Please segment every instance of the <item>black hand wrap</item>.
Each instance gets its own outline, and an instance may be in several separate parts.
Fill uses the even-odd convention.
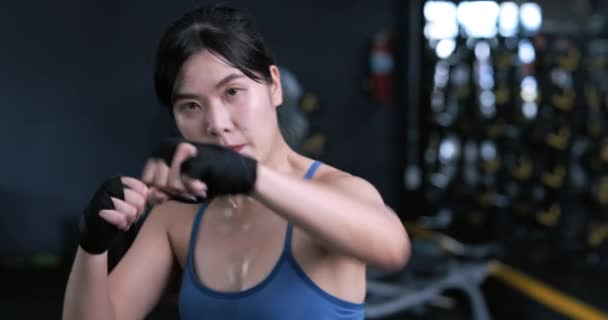
[[[153,154],[153,157],[162,159],[170,166],[179,143],[189,143],[193,145],[197,148],[197,156],[183,162],[180,169],[183,174],[195,179],[200,180],[206,184],[208,188],[207,193],[208,198],[219,195],[250,193],[254,186],[257,174],[257,162],[253,159],[243,156],[231,149],[212,144],[193,143],[179,138],[173,138],[165,141],[159,145]]]
[[[124,200],[124,186],[119,177],[114,177],[104,182],[95,193],[84,212],[80,222],[80,245],[82,249],[91,254],[100,254],[108,250],[112,242],[120,230],[99,216],[100,211],[106,209],[114,210],[114,206],[111,197]]]

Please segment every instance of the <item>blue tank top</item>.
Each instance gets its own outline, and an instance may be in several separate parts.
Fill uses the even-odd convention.
[[[286,319],[295,320],[357,320],[364,319],[364,304],[349,302],[331,295],[316,285],[304,272],[295,260],[291,251],[292,225],[288,223],[283,249],[278,261],[269,275],[256,286],[240,292],[222,292],[206,287],[200,280],[194,270],[193,252],[197,237],[199,225],[207,204],[203,204],[196,216],[193,224],[186,265],[182,277],[182,282],[179,295],[179,307],[180,319],[185,320],[197,319],[212,320],[250,320],[282,320]],[[321,162],[315,161],[308,171],[304,179],[311,179]]]

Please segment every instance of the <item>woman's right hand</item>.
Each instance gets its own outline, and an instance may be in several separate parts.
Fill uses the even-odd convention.
[[[125,177],[114,177],[105,181],[96,191],[83,213],[80,224],[80,239],[79,243],[82,249],[91,254],[101,254],[108,250],[119,231],[127,231],[131,226],[144,212],[149,192],[148,187],[143,183],[135,178]]]

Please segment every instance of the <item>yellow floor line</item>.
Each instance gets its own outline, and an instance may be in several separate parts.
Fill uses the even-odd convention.
[[[498,261],[493,261],[489,267],[490,275],[502,281],[506,284],[558,312],[574,319],[595,320],[608,320],[608,314],[582,302],[573,297],[567,295],[547,286],[541,282],[530,277]]]

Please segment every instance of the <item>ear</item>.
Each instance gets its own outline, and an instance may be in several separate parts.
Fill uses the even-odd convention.
[[[280,72],[277,66],[271,65],[269,68],[271,77],[270,92],[271,97],[271,101],[274,107],[279,107],[283,102],[283,98],[281,82],[280,77]]]

